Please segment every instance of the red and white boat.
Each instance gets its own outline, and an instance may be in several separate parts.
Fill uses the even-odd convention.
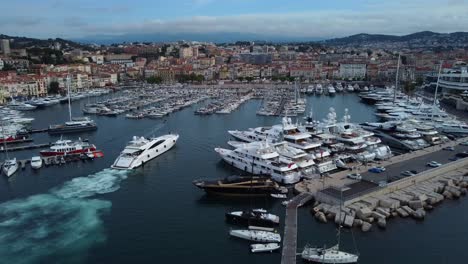
[[[94,152],[96,149],[95,145],[84,142],[80,140],[74,142],[70,140],[65,140],[61,139],[52,144],[52,145],[48,150],[44,150],[40,151],[40,155],[45,157],[56,156],[79,154],[83,153],[85,154],[89,152]]]

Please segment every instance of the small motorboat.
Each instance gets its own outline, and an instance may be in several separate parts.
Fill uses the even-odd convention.
[[[251,244],[250,246],[252,254],[253,253],[272,252],[279,249],[280,248],[280,244],[278,243],[270,243],[266,244]]]
[[[3,173],[8,177],[10,177],[18,170],[19,166],[17,161],[15,157],[14,159],[9,159],[5,160],[4,165],[3,163],[2,169]]]
[[[268,243],[276,242],[277,243],[281,242],[281,238],[280,234],[272,232],[259,230],[251,230],[240,229],[236,230],[231,230],[229,234],[232,236],[252,241]]]
[[[93,152],[89,151],[87,153],[86,151],[86,156],[90,159],[94,159],[95,156]]]
[[[273,214],[268,213],[265,209],[254,209],[253,210],[239,211],[233,211],[225,213],[226,219],[228,221],[236,224],[245,225],[271,226],[278,225],[280,221],[279,217]]]
[[[285,194],[272,193],[271,195],[270,193],[271,197],[279,199],[286,199],[287,197],[287,195]]]
[[[43,162],[41,157],[39,156],[35,156],[31,158],[31,168],[34,169],[40,169],[42,166]]]

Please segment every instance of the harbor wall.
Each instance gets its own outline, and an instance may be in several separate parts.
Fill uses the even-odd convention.
[[[456,161],[445,164],[437,168],[431,169],[420,173],[414,176],[409,177],[401,179],[397,181],[390,183],[385,187],[382,187],[374,191],[355,197],[344,202],[345,206],[352,204],[358,201],[371,196],[377,196],[386,194],[394,192],[408,187],[431,179],[435,177],[443,176],[445,173],[453,171],[468,166],[468,158],[464,158]]]

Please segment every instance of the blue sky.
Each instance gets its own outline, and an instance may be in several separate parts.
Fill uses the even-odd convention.
[[[45,38],[52,37],[78,38],[93,35],[119,35],[133,33],[145,34],[174,32],[181,33],[245,33],[262,35],[321,38],[345,36],[358,33],[406,34],[424,30],[429,30],[441,32],[468,31],[468,0],[395,0],[391,1],[373,0],[292,0],[288,1],[270,0],[114,0],[15,0],[13,1],[3,1],[0,19],[0,33],[12,35],[22,35]]]

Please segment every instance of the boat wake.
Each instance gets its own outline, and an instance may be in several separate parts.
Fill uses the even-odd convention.
[[[94,246],[106,240],[101,216],[110,210],[112,202],[96,199],[90,199],[89,197],[99,194],[114,192],[120,188],[120,182],[126,178],[128,172],[106,169],[86,177],[79,177],[65,183],[61,187],[52,189],[49,193],[34,195],[26,198],[13,200],[0,204],[0,259],[7,263],[42,263],[43,261],[55,263],[60,259],[67,259],[66,263],[83,263],[89,249]]]

